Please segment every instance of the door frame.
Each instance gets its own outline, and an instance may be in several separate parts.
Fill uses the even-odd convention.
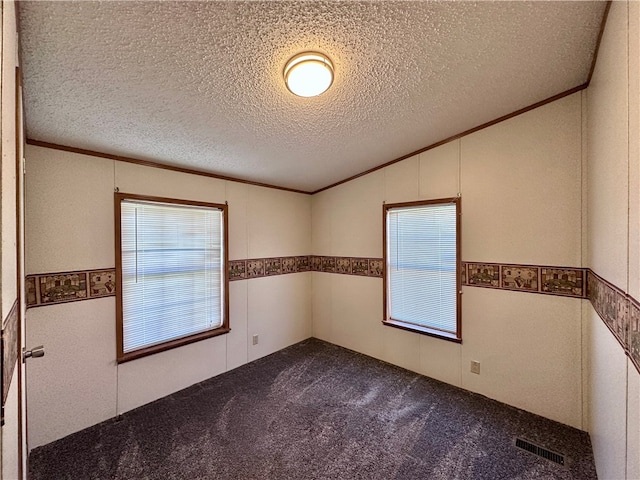
[[[22,74],[19,64],[15,70],[15,136],[16,164],[16,239],[18,322],[18,336],[19,342],[18,357],[18,459],[19,463],[18,468],[19,479],[28,479],[27,458],[28,454],[26,396],[26,366],[23,355],[26,344],[26,307],[24,291],[25,286],[24,273],[24,206],[25,202],[24,175],[25,170],[24,163],[24,116],[22,92]]]

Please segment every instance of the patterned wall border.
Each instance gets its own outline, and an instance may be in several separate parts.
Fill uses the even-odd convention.
[[[462,285],[478,287],[585,298],[586,269],[578,268],[529,265],[467,262],[462,262],[461,275]],[[320,256],[308,255],[234,260],[229,261],[229,280],[234,281],[311,271],[328,273],[383,278],[383,259],[366,257]],[[26,304],[30,307],[70,302],[115,295],[115,268],[37,274],[26,276]]]
[[[233,260],[229,262],[229,280],[231,281],[310,271],[374,277],[382,278],[382,259],[376,258],[354,257],[312,256],[298,256],[294,257],[281,257],[240,260]]]
[[[586,298],[586,279],[587,269],[583,268],[510,264],[462,262],[461,275],[461,285],[487,288],[564,296],[580,298]]]
[[[331,256],[312,256],[311,270],[320,272],[382,278],[383,274],[383,259],[379,258]]]
[[[587,280],[587,296],[594,309],[619,343],[640,374],[640,303],[631,296],[593,272],[589,269]]]
[[[584,268],[469,262],[462,262],[461,283],[466,286],[583,298],[588,298],[597,312],[640,372],[640,303],[590,270]],[[262,258],[229,261],[229,280],[233,281],[310,271],[381,278],[383,274],[383,258],[328,256],[316,256],[312,255]],[[100,269],[32,275],[26,277],[26,299],[28,307],[56,304],[115,295],[115,268]],[[5,382],[10,372],[3,370]]]
[[[228,265],[229,280],[233,281],[312,271],[374,277],[381,278],[383,269],[382,258],[313,256],[300,256],[277,257],[231,260]],[[116,283],[115,268],[100,269],[28,275],[25,281],[26,307],[32,307],[71,302],[115,295]]]
[[[115,295],[115,268],[100,269],[28,275],[25,280],[26,307],[31,307],[63,303]]]
[[[461,283],[466,286],[525,292],[588,299],[640,373],[640,302],[600,277],[589,269],[565,267],[471,262],[462,262]],[[383,258],[306,255],[235,260],[229,261],[229,280],[234,281],[309,271],[383,278]],[[115,268],[30,275],[26,277],[26,304],[31,307],[63,303],[115,295]],[[6,398],[5,386],[11,377],[17,356],[14,337],[17,333],[17,312],[15,305],[3,333],[3,398]]]
[[[6,402],[11,380],[18,360],[19,352],[18,323],[18,303],[16,299],[11,310],[2,326],[2,340],[1,344],[2,356],[2,375],[1,379],[2,401],[2,407]]]
[[[233,281],[287,274],[310,271],[310,256],[288,256],[286,257],[276,257],[233,260],[229,261],[229,281]]]

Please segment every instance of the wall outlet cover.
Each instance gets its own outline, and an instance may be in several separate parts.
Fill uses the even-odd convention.
[[[471,365],[470,369],[471,373],[478,374],[480,374],[480,362],[478,361],[471,361]]]

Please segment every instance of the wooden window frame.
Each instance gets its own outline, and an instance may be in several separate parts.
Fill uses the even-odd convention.
[[[462,343],[461,300],[461,228],[461,197],[439,199],[387,204],[383,204],[382,212],[383,218],[383,324],[389,326],[457,343]],[[389,310],[389,299],[390,293],[388,275],[387,214],[389,210],[440,204],[452,204],[456,204],[456,334],[428,327],[422,326],[391,318]]]
[[[164,351],[230,332],[229,319],[229,286],[228,263],[228,206],[224,204],[201,202],[170,198],[124,193],[116,192],[114,197],[116,276],[116,329],[117,351],[117,363],[122,363]],[[124,353],[123,308],[121,234],[121,204],[122,200],[136,200],[188,206],[200,206],[218,209],[222,211],[223,219],[223,232],[222,237],[223,253],[222,266],[224,294],[222,298],[224,305],[222,309],[222,325],[213,329],[207,330],[194,334]]]

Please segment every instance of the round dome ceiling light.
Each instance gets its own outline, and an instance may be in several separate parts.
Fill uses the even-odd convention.
[[[331,85],[333,81],[333,65],[329,58],[320,53],[314,52],[305,52],[292,57],[287,63],[284,70],[284,78],[288,89],[294,94],[303,97],[312,97],[317,96],[325,92]]]

